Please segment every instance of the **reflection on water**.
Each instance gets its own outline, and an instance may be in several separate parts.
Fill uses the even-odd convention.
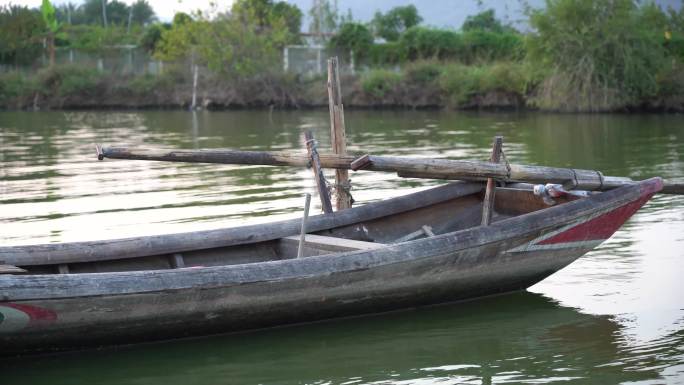
[[[63,383],[302,383],[454,384],[459,383],[643,383],[684,382],[684,301],[683,296],[684,214],[682,197],[657,196],[603,246],[531,289],[528,293],[440,308],[237,335],[27,361],[0,362],[6,383]],[[159,112],[0,112],[0,243],[4,245],[95,239],[205,229],[300,215],[303,193],[315,191],[310,171],[304,169],[160,163],[136,161],[95,160],[93,143],[193,148],[226,147],[247,150],[302,150],[301,129],[313,129],[323,151],[330,146],[327,111],[283,112]],[[641,115],[468,114],[439,112],[351,111],[346,115],[350,152],[487,160],[492,136],[503,133],[507,159],[513,162],[600,169],[608,175],[626,175],[637,179],[657,175],[669,178],[684,176],[684,133],[679,116]],[[390,174],[360,172],[351,174],[356,201],[365,203],[443,182],[403,179]]]
[[[623,349],[619,337],[619,325],[611,317],[585,315],[571,308],[559,306],[548,298],[533,293],[521,293],[465,303],[362,318],[342,320],[218,337],[171,342],[92,353],[36,358],[29,363],[22,361],[5,361],[11,369],[2,379],[30,384],[49,377],[52,384],[94,383],[105,384],[135,383],[140,384],[312,384],[335,383],[414,384],[579,383],[612,384],[627,380],[638,381],[657,378],[660,367],[681,358],[666,354],[684,342],[682,333],[659,340],[655,348]]]

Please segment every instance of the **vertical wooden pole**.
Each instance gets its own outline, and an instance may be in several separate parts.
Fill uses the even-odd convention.
[[[297,258],[301,258],[303,255],[303,250],[305,241],[306,227],[306,223],[308,219],[309,209],[310,207],[311,195],[307,193],[305,196],[305,204],[304,213],[301,224],[301,228],[300,239],[299,243],[298,248]]]
[[[488,226],[491,222],[492,215],[494,210],[494,203],[496,187],[496,180],[488,177],[485,195],[483,202],[482,222],[480,223],[484,226]],[[499,163],[500,161],[502,149],[503,137],[501,136],[495,136],[490,161],[494,163]]]
[[[328,91],[331,128],[331,140],[333,153],[341,155],[346,155],[346,139],[343,104],[341,98],[341,90],[340,86],[338,58],[333,57],[328,60],[328,81],[327,85]],[[336,206],[338,211],[344,209],[350,208],[352,203],[349,191],[350,187],[348,175],[348,170],[337,169],[336,172],[335,184],[336,182]]]
[[[321,167],[319,155],[316,146],[311,130],[307,130],[305,133],[306,144],[313,172],[321,202],[323,212],[327,214],[332,213],[332,206],[326,180]]]

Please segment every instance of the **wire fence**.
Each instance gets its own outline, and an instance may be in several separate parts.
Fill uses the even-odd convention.
[[[90,52],[67,48],[58,48],[55,52],[55,64],[60,65],[74,65],[82,68],[95,69],[102,73],[113,75],[160,75],[164,72],[165,62],[156,59],[148,52],[136,46],[119,46],[96,52]],[[327,59],[332,56],[339,56],[340,72],[354,74],[356,70],[352,53],[348,52],[332,52],[323,46],[315,45],[293,45],[282,48],[282,67],[283,71],[309,77],[323,75],[327,70]],[[46,53],[30,65],[19,66],[4,64],[0,64],[0,73],[15,72],[30,74],[48,66],[49,60]],[[166,63],[167,67],[174,63]]]

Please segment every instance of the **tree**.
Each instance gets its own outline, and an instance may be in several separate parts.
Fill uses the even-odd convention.
[[[171,29],[171,24],[155,23],[147,26],[138,43],[138,45],[148,52],[154,52],[157,43],[161,40],[163,32]]]
[[[550,73],[540,91],[543,106],[550,108],[581,110],[604,110],[626,105],[654,94],[657,90],[657,75],[663,64],[665,25],[655,25],[661,17],[654,17],[653,12],[661,12],[655,5],[650,4],[640,7],[631,0],[596,1],[588,0],[547,0],[545,8],[529,11],[530,24],[534,31],[527,39],[528,56],[531,62]]]
[[[290,4],[284,1],[279,2],[275,3],[272,9],[272,17],[275,19],[279,19],[283,20],[287,27],[290,33],[297,37],[301,31],[301,27],[303,14],[301,10],[294,4]]]
[[[329,47],[335,49],[353,53],[356,58],[361,58],[368,52],[373,42],[373,37],[371,32],[365,25],[358,23],[346,23],[341,26],[339,32],[329,41]]]
[[[41,7],[41,13],[46,27],[47,33],[47,41],[49,56],[49,63],[50,67],[54,66],[55,58],[55,38],[61,26],[59,22],[57,21],[55,13],[55,9],[49,0],[43,0]]]
[[[336,0],[332,5],[329,0],[314,0],[311,8],[309,11],[309,15],[311,18],[311,22],[309,26],[309,32],[311,33],[320,35],[334,32],[337,28],[339,20]]]
[[[45,25],[39,12],[23,6],[10,5],[8,6],[0,6],[0,44],[0,62],[16,65],[30,64],[39,57],[42,51],[42,40],[45,30]]]
[[[282,1],[275,3],[271,0],[238,0],[233,5],[231,9],[231,14],[245,24],[256,26],[257,31],[267,32],[277,31],[286,32],[290,35],[280,39],[282,43],[292,43],[297,41],[301,26],[302,13],[296,5],[292,5]]]
[[[135,24],[144,25],[149,24],[153,22],[157,19],[154,11],[146,0],[138,0],[130,6],[131,18],[131,22]]]
[[[238,78],[257,75],[277,67],[279,62],[280,48],[287,42],[291,35],[283,18],[272,18],[271,11],[259,7],[264,4],[257,1],[239,1],[236,8],[229,14],[218,17],[213,20],[201,15],[189,20],[183,17],[175,17],[171,29],[162,32],[162,36],[155,49],[155,57],[164,60],[176,60],[186,58],[190,55],[198,62],[207,65],[211,70],[228,77]]]
[[[504,28],[499,20],[495,18],[495,13],[494,9],[489,9],[487,10],[475,15],[468,16],[464,22],[461,29],[465,32],[470,31],[485,31],[489,32],[500,33],[504,31]]]
[[[116,0],[109,1],[101,0],[85,0],[84,4],[81,7],[83,11],[85,23],[90,24],[100,24],[107,27],[111,24],[124,25],[128,22],[129,12],[128,6],[123,2]]]
[[[375,14],[371,24],[375,32],[375,35],[383,38],[388,41],[394,41],[398,40],[400,35],[406,30],[422,22],[422,18],[414,5],[410,5],[406,6],[393,8],[384,15],[378,11]]]

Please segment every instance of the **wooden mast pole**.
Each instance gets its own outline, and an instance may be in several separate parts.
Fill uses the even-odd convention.
[[[346,155],[346,138],[344,116],[344,111],[341,96],[341,90],[340,86],[338,58],[333,57],[328,60],[328,80],[327,85],[329,100],[329,105],[331,128],[331,140],[333,153],[340,155]],[[351,187],[348,176],[348,170],[344,169],[337,169],[335,174],[336,204],[337,210],[343,210],[351,207],[352,203],[351,195],[349,191]]]
[[[496,180],[493,178],[488,178],[483,204],[482,219],[481,226],[488,226],[491,222],[492,215],[494,210],[494,203],[496,188]],[[493,143],[492,153],[490,159],[491,163],[499,163],[501,156],[503,137],[501,136],[495,136]]]

